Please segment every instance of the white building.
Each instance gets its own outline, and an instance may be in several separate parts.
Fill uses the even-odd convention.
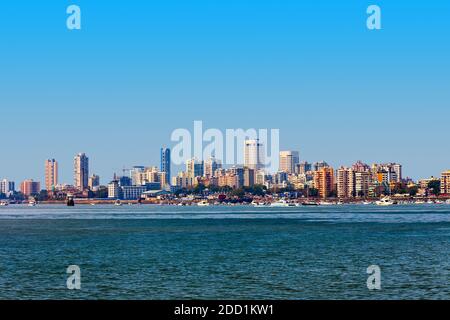
[[[119,186],[119,182],[116,180],[112,180],[108,185],[108,198],[115,199],[120,199],[121,197],[121,187]]]
[[[15,183],[6,179],[4,179],[0,181],[0,193],[2,193],[8,196],[15,192]]]
[[[145,186],[123,186],[122,188],[121,186],[122,198],[122,199],[127,200],[135,200],[140,199],[143,193],[147,191]]]
[[[259,170],[265,167],[264,162],[265,164],[264,157],[264,148],[263,144],[259,142],[259,138],[255,140],[245,140],[244,145],[244,166],[254,170]]]

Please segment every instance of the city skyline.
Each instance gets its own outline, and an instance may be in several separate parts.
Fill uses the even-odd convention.
[[[175,171],[173,183],[171,177],[172,167],[179,167],[171,164],[171,149],[166,147],[160,148],[160,166],[153,164],[141,166],[133,165],[128,169],[122,168],[122,176],[115,171],[112,175],[112,179],[103,176],[103,184],[100,184],[100,176],[94,173],[90,176],[89,157],[84,153],[76,154],[73,161],[73,183],[66,181],[59,182],[59,163],[54,159],[46,159],[44,163],[44,189],[51,191],[64,185],[72,186],[79,190],[91,190],[101,185],[106,186],[110,180],[117,180],[119,185],[123,184],[122,177],[126,177],[129,181],[125,185],[141,185],[141,173],[146,176],[145,180],[149,182],[159,181],[161,190],[167,185],[177,186],[175,177],[179,177],[194,179],[198,177],[214,178],[219,170],[224,174],[237,168],[243,168],[249,182],[248,174],[251,174],[252,183],[258,184],[258,172],[262,172],[266,175],[272,176],[275,182],[280,179],[278,175],[282,173],[286,174],[283,179],[292,183],[288,176],[300,176],[310,172],[315,174],[310,180],[318,187],[320,194],[326,194],[326,191],[320,191],[322,184],[332,185],[337,188],[339,197],[354,196],[364,189],[363,185],[367,179],[364,174],[378,172],[376,179],[387,184],[391,182],[400,183],[406,181],[424,181],[430,178],[439,177],[440,174],[414,179],[403,174],[403,165],[396,162],[367,164],[359,159],[350,166],[343,164],[335,167],[322,160],[313,163],[300,158],[298,150],[282,150],[278,151],[279,163],[278,170],[272,173],[252,160],[258,159],[260,154],[264,154],[264,145],[257,140],[245,139],[242,146],[245,155],[243,164],[232,164],[223,167],[221,159],[217,159],[213,156],[206,159],[191,158],[186,161],[184,169],[180,168]],[[443,170],[439,173],[442,175],[443,191],[448,189],[448,178],[450,170]],[[16,180],[2,177],[2,190],[8,190],[8,183],[12,183],[12,191]],[[24,189],[23,184],[29,182],[41,185],[41,181],[28,178],[20,182],[20,190]],[[306,185],[308,180],[304,180],[303,185]],[[148,178],[148,170],[152,178]],[[328,186],[322,190],[330,190]]]

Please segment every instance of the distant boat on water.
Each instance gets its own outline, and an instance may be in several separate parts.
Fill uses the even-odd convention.
[[[69,206],[75,206],[74,199],[73,195],[67,195],[66,205]]]
[[[382,206],[388,206],[396,204],[396,202],[395,202],[389,197],[385,197],[375,202],[377,204],[375,205]]]

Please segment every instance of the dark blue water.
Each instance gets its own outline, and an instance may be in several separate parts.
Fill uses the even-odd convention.
[[[287,208],[219,207],[168,207],[144,205],[140,206],[78,206],[74,208],[59,206],[39,206],[35,207],[11,206],[0,208],[0,299],[349,299],[450,299],[450,205],[418,205],[383,207],[355,205]],[[82,289],[73,291],[66,288],[66,267],[74,264],[80,266]],[[382,290],[369,292],[366,285],[368,265],[380,265]]]

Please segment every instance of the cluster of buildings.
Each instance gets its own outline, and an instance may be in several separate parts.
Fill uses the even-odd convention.
[[[179,172],[174,176],[171,175],[171,159],[170,148],[160,148],[160,167],[134,166],[130,169],[124,169],[122,177],[115,174],[113,178],[106,186],[102,186],[98,175],[89,175],[89,159],[83,152],[74,156],[74,185],[60,184],[58,180],[58,162],[54,159],[45,160],[45,188],[47,196],[56,198],[71,194],[83,197],[93,197],[131,200],[184,190],[194,189],[198,186],[218,190],[248,188],[261,185],[270,190],[291,190],[302,191],[304,195],[314,197],[363,198],[403,192],[415,188],[418,195],[426,196],[431,182],[436,182],[439,186],[438,194],[450,195],[450,170],[443,172],[440,178],[421,179],[416,183],[402,177],[402,165],[397,163],[375,164],[369,165],[359,161],[349,167],[342,166],[335,169],[324,161],[312,163],[301,161],[297,151],[280,151],[279,156],[279,171],[269,174],[264,168],[264,147],[259,140],[245,140],[244,145],[244,163],[240,166],[224,167],[221,161],[213,157],[204,160],[193,158],[186,161],[184,170]],[[37,195],[42,191],[40,182],[29,179],[20,183],[20,192],[25,196]],[[0,183],[0,194],[7,197],[16,194],[14,182],[4,179]]]

